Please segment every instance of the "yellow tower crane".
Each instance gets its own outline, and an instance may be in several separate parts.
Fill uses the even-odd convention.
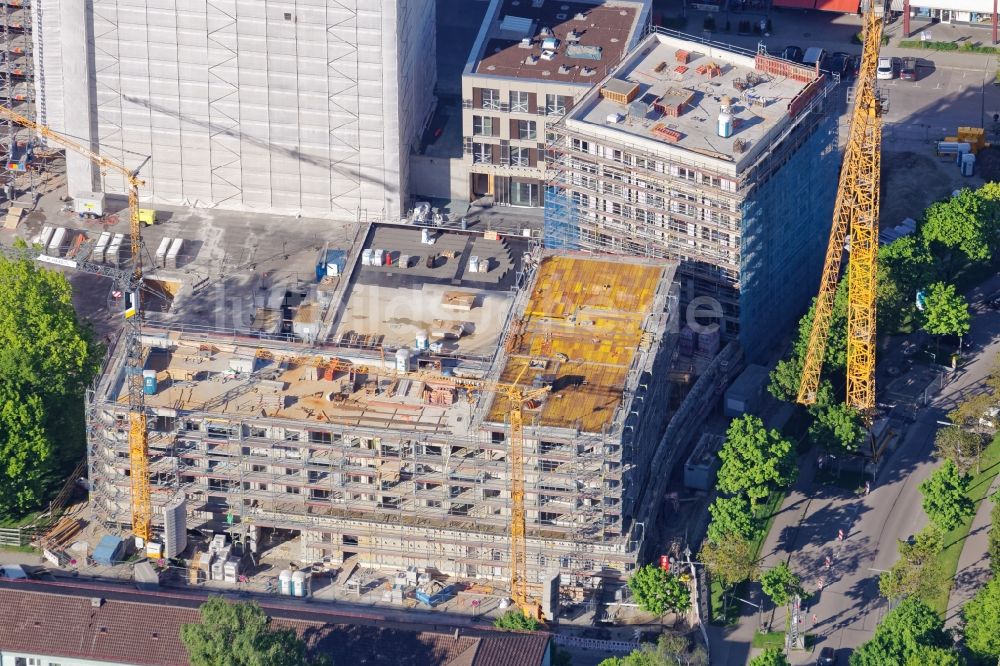
[[[495,393],[499,397],[504,397],[508,403],[508,417],[510,425],[509,453],[511,476],[510,566],[510,585],[512,599],[524,614],[535,619],[541,619],[541,606],[530,597],[528,590],[525,494],[524,430],[523,409],[525,404],[543,398],[552,387],[528,388],[519,384],[530,364],[526,364],[512,383],[487,382],[459,379],[452,380],[454,384],[468,389]]]
[[[807,347],[797,400],[800,404],[813,404],[816,399],[845,243],[849,240],[848,290],[847,383],[846,403],[861,413],[868,421],[875,407],[875,290],[880,175],[882,107],[876,88],[876,71],[883,30],[883,18],[876,13],[873,1],[864,16],[864,38],[861,62],[856,84],[849,136],[841,170],[831,232]]]
[[[97,270],[92,272],[114,276],[126,300],[125,318],[126,322],[125,334],[129,412],[129,434],[132,528],[136,537],[148,542],[152,535],[152,510],[151,505],[147,432],[142,381],[143,357],[141,346],[141,315],[139,305],[139,295],[142,285],[141,238],[138,188],[144,184],[135,171],[93,151],[79,143],[25,117],[8,108],[0,107],[0,115],[34,132],[52,142],[87,158],[101,169],[102,174],[110,170],[120,173],[128,183],[128,200],[131,248],[133,267],[132,273]]]

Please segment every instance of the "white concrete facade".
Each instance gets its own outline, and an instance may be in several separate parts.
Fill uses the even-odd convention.
[[[360,213],[371,217],[398,218],[407,206],[409,154],[432,111],[435,79],[434,0],[39,0],[36,6],[39,117],[55,129],[63,131],[113,159],[141,169],[143,202],[353,219]],[[87,160],[68,155],[69,194],[98,189],[114,195],[125,192],[121,177],[100,174]]]

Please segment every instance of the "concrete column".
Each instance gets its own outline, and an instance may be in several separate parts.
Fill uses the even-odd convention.
[[[74,2],[60,2],[59,9],[63,88],[63,120],[65,133],[86,147],[99,151],[96,123],[96,106],[94,94],[96,87],[93,49],[92,0],[81,0]],[[67,149],[66,159],[68,190],[70,196],[101,189],[99,169],[87,158]]]
[[[910,38],[910,5],[909,0],[904,0],[903,11],[903,28],[904,38]]]

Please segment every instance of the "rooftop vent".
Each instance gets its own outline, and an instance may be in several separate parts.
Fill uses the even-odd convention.
[[[566,38],[568,42],[573,43],[579,42],[582,35],[574,29],[569,31]]]
[[[519,48],[526,49],[530,49],[532,45],[532,41],[530,37],[522,38],[519,44]]]
[[[96,608],[100,608],[103,604],[103,599],[99,597],[92,597],[91,600],[91,607]]]
[[[524,65],[536,65],[539,59],[538,55],[530,54],[524,61]]]
[[[549,61],[554,60],[557,55],[555,51],[549,50],[543,50],[541,54],[541,58]]]
[[[587,67],[582,67],[580,71],[581,75],[586,77],[593,76],[596,72],[595,68]]]
[[[545,26],[544,26],[540,28],[539,34],[543,37],[548,37],[553,35],[552,31],[549,27]]]
[[[559,70],[558,70],[560,74],[568,74],[572,71],[572,67],[565,64],[561,65],[560,64]]]
[[[542,43],[542,49],[547,50],[554,50],[558,49],[560,41],[559,39],[553,36],[543,38]]]
[[[537,8],[542,8],[544,4],[544,0],[532,0],[532,7]]]
[[[580,21],[584,21],[586,19],[585,15],[581,12],[575,13],[574,20]]]

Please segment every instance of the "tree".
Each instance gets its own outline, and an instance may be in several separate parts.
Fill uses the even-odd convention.
[[[63,275],[36,267],[32,261],[0,259],[0,462],[0,518],[18,516],[40,506],[49,490],[61,481],[60,476],[76,465],[83,453],[85,440],[84,391],[96,374],[101,355],[89,329],[79,323],[72,305],[70,285]]]
[[[519,609],[511,609],[494,620],[494,626],[498,628],[514,631],[535,631],[541,628],[541,623],[534,618],[527,615]]]
[[[993,501],[994,505],[991,511],[991,524],[988,535],[987,553],[990,559],[990,565],[994,576],[1000,575],[1000,493],[996,493],[989,498]]]
[[[745,493],[749,499],[752,507],[774,489],[790,482],[793,477],[794,454],[791,442],[784,438],[775,429],[767,430],[759,417],[747,414],[732,421],[728,430],[726,441],[718,456],[722,462],[717,479],[717,487],[720,491],[734,494]]]
[[[952,530],[973,514],[975,509],[973,502],[968,496],[970,478],[966,475],[960,474],[952,460],[946,460],[934,473],[918,486],[923,496],[922,507],[932,522],[943,531]]]
[[[967,300],[961,294],[957,293],[954,285],[937,282],[929,286],[925,293],[925,303],[923,315],[923,328],[934,335],[952,335],[963,336],[970,330],[971,322],[971,317]]]
[[[628,585],[638,605],[644,610],[659,616],[668,611],[683,613],[691,608],[690,589],[678,576],[673,575],[654,565],[646,565],[635,571],[628,581]]]
[[[705,539],[697,558],[705,565],[709,572],[719,580],[723,587],[727,590],[736,584],[745,580],[754,579],[758,572],[758,565],[755,559],[751,542],[733,534],[727,534],[717,544]],[[728,605],[728,594],[725,601]]]
[[[707,532],[707,538],[717,544],[725,534],[736,534],[746,540],[753,540],[759,533],[759,528],[755,524],[751,508],[747,500],[742,496],[730,497],[720,497],[715,499],[709,507],[711,518]]]
[[[709,666],[708,655],[701,646],[692,647],[690,641],[683,636],[672,634],[661,634],[656,644],[645,643],[629,654],[623,657],[611,657],[600,662],[598,666]]]
[[[961,475],[966,475],[975,463],[978,472],[980,456],[983,449],[983,439],[977,434],[971,433],[957,426],[941,428],[935,435],[935,455],[941,459],[951,461],[955,466]]]
[[[878,255],[876,280],[877,326],[878,330],[890,333],[896,332],[914,308],[915,293],[930,280],[933,266],[932,258],[926,248],[917,237],[911,235],[899,238],[894,241],[879,248]]]
[[[989,221],[990,209],[985,200],[969,189],[963,189],[955,196],[946,201],[936,202],[926,209],[920,231],[921,238],[926,246],[937,254],[950,256],[950,251],[959,251],[968,261],[977,262],[987,261],[991,258]],[[950,272],[954,268],[949,256],[944,256]]]
[[[965,622],[965,642],[970,651],[983,658],[988,658],[995,662],[1000,656],[1000,578],[995,577],[983,586],[974,597],[965,604],[962,611]]]
[[[891,601],[912,596],[923,599],[930,599],[940,591],[943,579],[937,557],[943,547],[943,534],[937,527],[931,524],[915,536],[912,541],[898,541],[899,558],[888,571],[881,574],[879,580],[880,593]]]
[[[948,413],[949,420],[957,425],[968,427],[979,427],[979,422],[989,409],[997,405],[999,399],[988,393],[978,393],[967,397],[959,402],[954,409]]]
[[[914,654],[919,654],[922,648],[929,647],[947,648],[951,642],[943,630],[943,622],[936,612],[923,601],[913,598],[907,598],[887,614],[876,629],[872,639],[862,645],[851,654],[849,662],[850,666],[886,666],[894,664],[905,664]]]
[[[759,655],[750,660],[749,666],[789,666],[788,660],[780,649],[771,647],[766,649]]]
[[[814,420],[807,430],[810,441],[833,453],[855,453],[868,436],[859,412],[845,403],[824,397],[810,407]],[[821,390],[821,396],[826,392]]]
[[[953,649],[931,646],[919,646],[912,655],[911,654],[905,663],[905,666],[964,666],[965,663],[958,653]]]
[[[776,606],[781,606],[787,604],[795,594],[802,594],[801,579],[793,573],[786,562],[782,562],[775,567],[764,572],[760,578],[761,588]]]
[[[201,622],[197,624],[186,624],[181,629],[181,638],[187,649],[192,666],[303,666],[308,664],[305,644],[292,629],[275,629],[271,627],[271,620],[255,602],[228,602],[222,597],[212,596],[200,608]]]

